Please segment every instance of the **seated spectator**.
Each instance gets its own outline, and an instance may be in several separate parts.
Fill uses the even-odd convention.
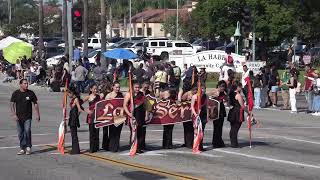
[[[10,82],[15,79],[15,66],[10,66],[12,67],[8,67],[6,71],[4,79],[2,81],[3,83]]]

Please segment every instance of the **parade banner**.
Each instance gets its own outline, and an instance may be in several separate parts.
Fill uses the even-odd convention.
[[[180,123],[193,120],[191,118],[191,109],[190,102],[172,103],[171,105],[170,101],[162,101],[149,95],[145,99],[145,106],[148,113],[148,118],[146,118],[146,123],[149,125],[166,125]],[[125,122],[127,117],[123,107],[123,98],[115,98],[117,99],[105,100],[101,101],[96,104],[95,125],[96,128],[100,128],[106,126],[112,125],[113,124],[117,126]],[[220,104],[217,100],[210,98],[209,97],[208,106],[209,120],[215,120],[219,118]]]
[[[178,66],[182,69],[186,63],[188,67],[193,66],[193,65],[199,68],[203,66],[207,67],[206,68],[206,72],[215,72],[219,73],[221,71],[220,67],[225,63],[225,59],[227,55],[225,51],[217,50],[212,50],[208,51],[202,51],[192,55],[170,55],[169,58],[170,61],[175,61],[177,66]],[[241,73],[243,72],[243,65],[246,64],[249,69],[250,70],[251,70],[256,74],[257,74],[260,68],[265,66],[266,65],[266,61],[246,61],[246,60],[245,56],[237,55],[239,54],[232,53],[231,55],[234,61],[234,65],[236,69],[236,72]]]

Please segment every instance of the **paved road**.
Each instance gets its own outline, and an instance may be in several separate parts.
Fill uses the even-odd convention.
[[[12,180],[19,179],[29,180],[42,179],[69,179],[73,180],[104,179],[115,179],[119,180],[126,179],[185,179],[219,179],[223,180],[230,179],[266,179],[270,180],[279,179],[320,179],[320,119],[303,113],[291,114],[287,111],[282,111],[271,109],[255,111],[255,117],[263,122],[262,127],[254,130],[253,148],[248,147],[248,131],[245,124],[241,128],[239,136],[241,148],[235,149],[228,147],[220,149],[212,149],[210,144],[212,137],[212,122],[207,125],[205,133],[205,144],[207,150],[199,155],[193,155],[190,149],[180,148],[183,140],[183,127],[177,124],[174,128],[174,142],[175,148],[171,150],[161,150],[162,126],[152,126],[147,128],[147,152],[132,158],[128,156],[128,148],[129,130],[126,126],[122,131],[121,144],[121,152],[115,153],[101,151],[92,155],[84,151],[88,150],[88,127],[85,123],[84,117],[82,117],[82,125],[79,132],[81,142],[80,146],[83,151],[83,155],[61,155],[55,150],[54,146],[57,141],[57,128],[62,116],[60,108],[62,93],[50,93],[43,91],[35,91],[39,98],[42,117],[40,124],[34,122],[32,126],[34,155],[28,156],[16,156],[18,141],[16,134],[15,122],[9,118],[9,98],[13,90],[12,87],[0,85],[0,175],[0,179]],[[230,144],[228,133],[230,129],[229,123],[225,122],[223,138],[226,144]],[[70,145],[70,134],[67,134],[67,144]],[[304,106],[301,96],[299,99],[300,105]]]

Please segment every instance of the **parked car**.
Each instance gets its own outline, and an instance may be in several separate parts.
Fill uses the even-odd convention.
[[[58,55],[51,57],[47,59],[46,58],[46,63],[48,67],[52,67],[58,64],[60,60],[60,59],[65,55],[62,54]]]
[[[92,51],[88,53],[88,57],[90,64],[92,64],[90,63],[96,64],[96,58],[99,53],[101,53],[101,49],[96,49],[92,50]]]
[[[50,58],[54,56],[59,55],[64,53],[64,48],[62,47],[45,47],[45,58]]]
[[[62,38],[60,37],[44,37],[43,40],[44,45],[47,46],[48,46],[47,43],[54,40],[62,40]],[[35,46],[38,46],[39,38],[40,37],[36,37],[31,40],[31,44]]]
[[[56,47],[60,44],[64,43],[64,40],[60,39],[57,39],[55,40],[50,41],[45,45],[51,47]]]
[[[191,44],[185,41],[160,40],[146,40],[143,44],[146,54],[150,55],[154,57],[159,58],[163,60],[165,60],[169,58],[169,54],[176,53],[176,54],[189,55],[196,53],[197,51]]]
[[[94,49],[101,48],[101,39],[99,38],[89,38],[88,41],[88,48],[90,49]],[[107,47],[110,46],[108,42],[106,42],[106,45]],[[82,42],[82,47],[84,46]]]

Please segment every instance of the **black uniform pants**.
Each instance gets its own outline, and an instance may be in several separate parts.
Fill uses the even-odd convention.
[[[90,147],[89,151],[90,153],[97,152],[99,149],[99,128],[95,128],[95,127],[94,123],[90,123],[92,124],[89,124],[89,135]]]
[[[138,124],[137,128],[136,133],[137,131],[137,138],[138,146],[138,150],[145,150],[146,145],[145,144],[146,131],[146,127],[142,126],[139,126]],[[133,127],[129,126],[131,134],[130,132],[130,138],[129,142],[131,146],[132,143],[132,128]]]
[[[194,147],[193,146],[194,134],[193,122],[191,121],[187,121],[189,122],[185,122],[183,123],[184,131],[184,142],[185,147],[190,148]]]
[[[205,130],[206,123],[202,123],[203,139],[202,137],[202,139],[199,146],[199,150],[202,151],[204,150],[203,145],[203,141]]]
[[[231,127],[230,131],[230,135],[231,147],[235,147],[235,148],[239,146],[238,141],[238,133],[241,126],[242,122],[230,122]]]
[[[123,125],[123,124],[120,125],[116,127],[115,125],[110,125],[109,128],[109,150],[113,152],[118,152],[120,143],[120,138]]]
[[[105,126],[104,128],[103,126],[103,136],[102,145],[102,149],[108,151],[109,149],[109,126]]]
[[[172,149],[173,145],[172,140],[172,134],[174,126],[175,125],[164,125],[163,128],[164,128],[163,135],[163,140],[162,147],[165,149]]]
[[[213,122],[214,127],[213,136],[212,142],[213,148],[218,148],[225,147],[224,140],[223,142],[222,135],[223,131],[224,117],[220,117],[220,118],[214,121]]]
[[[72,149],[70,153],[71,154],[80,154],[80,150],[78,137],[77,132],[77,127],[75,127],[71,126],[70,129],[72,141]]]

